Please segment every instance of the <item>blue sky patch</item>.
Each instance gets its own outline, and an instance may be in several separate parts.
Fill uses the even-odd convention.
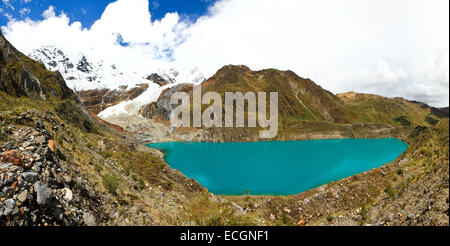
[[[108,4],[115,1],[109,0],[1,0],[0,7],[0,25],[3,26],[7,24],[9,19],[13,18],[17,20],[22,20],[28,17],[33,20],[43,20],[42,13],[51,6],[54,6],[55,11],[58,15],[62,10],[72,21],[78,21],[82,23],[83,27],[91,27],[94,22],[100,18],[104,10]],[[153,21],[163,18],[167,12],[178,12],[181,18],[186,18],[194,21],[207,13],[208,9],[216,0],[149,0],[149,8]]]

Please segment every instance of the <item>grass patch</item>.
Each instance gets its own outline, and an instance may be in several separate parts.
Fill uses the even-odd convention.
[[[103,168],[99,163],[95,162],[94,164],[94,168],[97,172],[101,172],[103,169]]]
[[[328,216],[327,217],[327,222],[329,223],[333,221],[334,219],[334,217],[330,215]]]
[[[139,200],[139,196],[131,193],[128,193],[127,196],[128,197],[133,201],[138,200]]]
[[[99,155],[106,159],[111,158],[113,154],[111,152],[105,151],[101,151],[100,150]]]
[[[425,119],[426,122],[432,126],[434,126],[440,121],[438,120],[437,120],[431,117],[427,116]]]
[[[393,199],[394,199],[396,195],[396,191],[395,190],[392,186],[391,184],[388,184],[385,189],[384,191],[386,194],[388,198]]]
[[[393,119],[393,121],[403,126],[410,126],[411,124],[411,123],[408,118],[409,117],[403,116],[399,116],[401,117],[397,117]]]
[[[115,175],[104,175],[103,178],[103,184],[106,189],[111,193],[115,194],[120,182],[117,176]]]

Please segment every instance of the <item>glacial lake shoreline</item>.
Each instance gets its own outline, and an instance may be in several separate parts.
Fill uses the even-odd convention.
[[[207,142],[171,142],[146,144],[147,147],[160,150],[169,166],[180,171],[189,178],[193,178],[212,193],[216,195],[227,196],[252,195],[261,196],[278,196],[295,195],[314,188],[380,167],[393,161],[408,149],[408,144],[395,138],[382,138],[380,139],[332,139],[288,141],[234,142],[217,143]]]

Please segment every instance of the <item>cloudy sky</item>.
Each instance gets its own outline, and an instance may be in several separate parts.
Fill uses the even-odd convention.
[[[197,67],[208,77],[225,64],[244,64],[255,70],[267,68],[289,69],[304,77],[310,78],[323,87],[335,93],[353,91],[378,94],[391,97],[399,96],[428,103],[434,106],[449,106],[449,0],[227,0],[152,1],[146,0],[89,1],[35,0],[2,0],[0,24],[5,35],[16,47],[26,54],[43,45],[51,44],[67,50],[87,53],[91,56],[138,71],[155,69],[159,67],[173,67],[183,73]]]

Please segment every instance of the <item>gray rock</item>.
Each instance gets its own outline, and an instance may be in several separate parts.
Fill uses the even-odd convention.
[[[311,200],[312,199],[306,198],[303,200],[303,204],[307,205]]]
[[[26,181],[30,183],[36,183],[34,182],[38,181],[39,177],[38,178],[38,173],[32,172],[26,172],[22,174],[22,176],[24,179]]]
[[[10,216],[13,212],[16,207],[15,202],[13,199],[10,199],[6,200],[6,206],[3,213],[6,216]]]
[[[22,191],[17,197],[18,201],[22,203],[26,201],[28,196],[28,191],[26,190]]]
[[[270,214],[270,220],[275,221],[276,219],[276,217],[272,214]]]
[[[36,142],[40,144],[42,144],[46,143],[46,138],[44,136],[40,136],[36,138]]]
[[[7,199],[5,203],[6,207],[7,208],[13,208],[17,205],[15,205],[15,201],[12,199],[8,199],[8,201]]]
[[[63,191],[65,195],[64,196],[64,200],[68,201],[68,202],[72,200],[73,198],[73,194],[71,190],[67,188],[64,188]]]
[[[5,208],[3,214],[6,216],[10,216],[13,211],[13,209],[9,208]]]
[[[53,213],[54,216],[60,221],[64,220],[63,219],[63,215],[64,216],[63,212],[60,208],[56,208]]]
[[[90,213],[84,213],[83,215],[83,219],[86,225],[89,226],[96,226],[96,224],[94,216]]]
[[[11,215],[14,216],[18,214],[20,210],[19,209],[18,207],[15,207],[12,212]]]
[[[31,144],[31,143],[27,141],[23,143],[22,146],[24,148],[26,148],[30,146]]]
[[[70,184],[72,181],[71,177],[66,175],[63,177],[63,178],[65,182],[65,183]]]
[[[0,164],[0,171],[5,172],[14,164],[12,163],[8,163],[4,164]]]
[[[32,171],[37,173],[41,172],[41,168],[37,165],[35,165],[32,167]]]
[[[237,216],[243,216],[247,213],[246,212],[242,207],[237,204],[233,202],[232,203],[233,208],[234,212],[234,215]]]
[[[40,205],[47,205],[51,197],[52,192],[53,191],[39,181],[37,181],[34,185],[34,189],[37,194],[37,203]]]

